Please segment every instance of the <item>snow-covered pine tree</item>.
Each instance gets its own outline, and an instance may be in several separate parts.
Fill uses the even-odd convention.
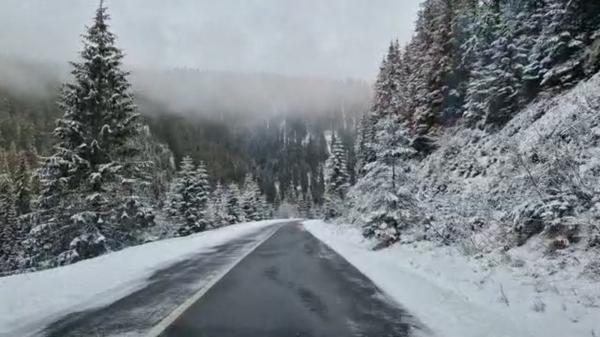
[[[310,190],[310,185],[307,190],[303,195],[299,205],[299,212],[301,217],[308,219],[314,218],[314,211],[313,213],[314,204],[311,191]]]
[[[399,95],[404,96],[403,107],[409,111],[404,114],[411,116],[413,129],[416,134],[417,149],[422,152],[430,152],[433,147],[433,140],[429,138],[430,129],[437,124],[450,123],[457,119],[461,107],[463,92],[460,81],[462,73],[460,58],[460,37],[456,35],[462,32],[457,14],[457,10],[469,6],[462,1],[450,0],[424,0],[418,15],[415,31],[415,36],[406,49],[402,62],[401,81],[403,88],[399,91]]]
[[[229,225],[229,223],[226,205],[227,205],[227,193],[228,195],[227,187],[218,182],[213,192],[211,193],[209,213],[210,214],[209,218],[211,219],[213,226],[217,228]]]
[[[470,65],[465,62],[462,46],[470,39],[470,28],[473,22],[473,17],[476,13],[475,9],[478,5],[479,0],[452,0],[450,6],[453,12],[451,22],[452,29],[450,46],[451,48],[450,56],[451,72],[448,77],[448,104],[452,107],[446,110],[445,116],[451,120],[445,120],[445,124],[451,124],[462,117],[464,101],[466,94],[466,83],[469,77]]]
[[[187,206],[191,206],[190,203],[191,197],[187,192],[191,190],[191,186],[193,182],[193,176],[195,167],[192,158],[189,156],[184,156],[180,162],[179,169],[171,184],[167,197],[166,209],[168,214],[173,217],[177,217],[182,218]]]
[[[394,70],[390,63],[398,58],[397,63],[399,65],[400,52],[397,42],[392,42],[388,49],[388,53],[381,63],[377,79],[374,85],[374,103],[371,109],[364,114],[360,120],[357,132],[356,149],[357,164],[355,170],[358,175],[364,174],[364,166],[376,160],[376,155],[372,145],[374,143],[376,131],[375,126],[377,119],[382,115],[392,110],[391,105],[392,95],[397,93],[397,85],[401,82],[392,80],[392,72],[396,71],[401,72],[401,68]]]
[[[341,213],[349,186],[349,175],[347,169],[346,151],[344,145],[339,139],[335,139],[331,147],[331,153],[328,162],[328,176],[326,177],[325,206],[325,217],[328,219],[339,217]]]
[[[15,195],[13,186],[14,184],[8,177],[1,177],[0,180],[0,273],[15,270],[17,267],[17,258],[18,251],[17,247],[19,243],[19,233],[17,215]]]
[[[401,71],[403,80],[402,85],[402,90],[404,91],[406,99],[404,110],[404,119],[407,121],[411,121],[414,125],[415,115],[419,107],[423,104],[424,96],[426,94],[427,82],[422,64],[424,57],[420,42],[416,37],[412,41],[405,46],[403,54]],[[376,105],[376,97],[373,104]],[[380,77],[382,71],[380,67]]]
[[[233,183],[229,185],[226,201],[227,200],[226,208],[228,219],[229,224],[234,224],[241,223],[245,221],[244,212],[242,208],[241,199],[241,193],[239,188],[237,184]]]
[[[194,164],[193,160],[190,156],[186,156],[181,160],[180,169],[172,183],[168,196],[167,211],[172,218],[178,222],[178,234],[184,236],[203,231],[207,225],[206,210],[208,202],[209,185],[207,172],[202,162],[197,168]]]
[[[22,215],[31,212],[31,201],[30,178],[29,170],[27,164],[25,156],[21,156],[19,162],[19,166],[14,174],[13,183],[14,181],[15,205],[17,215]]]
[[[49,265],[56,263],[69,263],[77,260],[96,256],[110,249],[117,249],[131,243],[128,233],[132,228],[124,228],[116,209],[126,203],[130,196],[123,190],[131,181],[131,174],[137,163],[128,161],[136,151],[130,145],[130,140],[139,134],[140,125],[127,78],[128,73],[122,69],[123,52],[115,46],[116,36],[109,30],[107,10],[101,1],[93,23],[83,36],[83,49],[80,54],[80,61],[72,63],[73,82],[65,85],[60,100],[60,107],[64,113],[62,118],[58,120],[54,135],[58,140],[53,154],[45,160],[40,171],[42,194],[40,201],[42,223],[33,228],[27,243],[30,250],[32,263],[37,264],[49,260]]]
[[[537,80],[541,86],[560,86],[572,84],[574,80],[583,77],[583,66],[585,50],[585,34],[577,29],[576,21],[581,21],[581,17],[575,18],[571,16],[579,1],[569,0],[546,0],[543,10],[542,24],[543,28],[530,57],[530,62],[527,67],[529,78]]]
[[[209,225],[207,214],[207,210],[211,191],[209,180],[209,176],[204,162],[200,162],[196,169],[194,176],[195,180],[194,191],[195,189],[195,199],[197,214],[197,226],[191,229],[190,234],[199,232],[205,230]]]
[[[464,118],[468,125],[482,127],[489,125],[501,125],[508,121],[519,107],[523,99],[523,82],[524,70],[531,41],[529,35],[535,28],[535,22],[524,23],[525,18],[519,14],[518,8],[497,2],[481,3],[477,9],[478,14],[470,17],[475,20],[470,27],[471,38],[463,45],[464,61],[472,63],[470,71],[471,76],[467,85]]]
[[[418,14],[415,30],[415,35],[410,44],[407,53],[412,54],[407,57],[414,62],[410,64],[411,70],[411,75],[408,81],[412,81],[413,91],[411,101],[408,105],[412,108],[412,127],[415,133],[419,135],[427,134],[429,129],[436,121],[436,112],[431,109],[431,103],[429,99],[431,93],[430,88],[430,76],[433,72],[434,61],[429,50],[432,46],[433,42],[431,38],[432,30],[432,23],[435,15],[431,1],[425,1],[422,5],[422,7]]]
[[[252,175],[248,174],[245,178],[243,187],[244,185],[242,196],[242,208],[246,221],[257,221],[262,220],[263,214],[263,210],[261,210],[262,205],[260,189],[257,183]]]
[[[521,91],[522,70],[524,65],[522,62],[525,58],[522,54],[523,50],[518,50],[516,44],[515,45],[518,20],[515,19],[518,14],[513,12],[508,8],[503,8],[499,20],[496,24],[494,30],[496,36],[491,46],[491,58],[492,62],[488,65],[485,71],[489,79],[488,84],[487,112],[485,117],[484,124],[489,125],[502,125],[508,121],[519,106],[519,95]]]
[[[538,93],[540,89],[540,84],[538,56],[533,56],[540,52],[538,40],[544,27],[545,5],[545,0],[528,0],[522,2],[521,6],[517,6],[513,10],[518,12],[515,18],[516,22],[516,38],[515,45],[516,49],[519,54],[519,62],[523,64],[521,82],[522,87],[520,96],[523,102],[527,102],[534,98]]]
[[[401,99],[401,85],[403,81],[401,69],[402,67],[402,57],[398,41],[396,40],[391,42],[385,62],[382,65],[382,70],[378,78],[377,85],[375,89],[375,105],[373,109],[376,117],[381,117],[390,114],[397,114],[402,112],[405,104]]]
[[[132,187],[132,194],[138,198],[142,204],[149,205],[156,205],[163,208],[170,182],[175,173],[175,166],[173,162],[173,154],[167,145],[159,143],[151,132],[148,126],[144,125],[139,135],[131,140],[134,148],[139,149],[139,153],[131,158],[138,163],[133,173],[137,181]]]
[[[426,54],[428,77],[426,107],[419,110],[429,112],[422,116],[422,124],[416,128],[423,130],[437,123],[451,122],[455,117],[460,107],[461,98],[459,98],[457,73],[460,59],[459,54],[459,45],[455,44],[456,38],[454,29],[456,17],[455,9],[458,5],[456,0],[428,0],[423,3],[423,23],[422,31],[417,30],[426,46]]]
[[[366,237],[376,237],[384,245],[389,245],[399,239],[401,229],[407,225],[414,206],[404,168],[415,151],[410,145],[408,128],[395,116],[390,115],[380,120],[377,126],[378,130],[375,145],[378,160],[366,166],[365,175],[359,178],[350,195],[353,203],[362,215],[363,233]]]
[[[359,122],[357,132],[357,138],[355,143],[356,163],[355,171],[358,176],[364,173],[363,171],[366,164],[375,160],[375,155],[373,150],[369,146],[373,141],[375,133],[375,119],[371,110],[362,115]]]
[[[402,59],[400,71],[400,81],[401,85],[394,95],[398,95],[402,98],[400,109],[397,111],[405,121],[411,121],[411,125],[412,133],[415,134],[412,146],[421,153],[430,153],[435,147],[435,140],[429,135],[431,127],[436,123],[437,117],[435,112],[429,108],[428,96],[429,94],[429,76],[431,67],[431,63],[425,42],[417,35],[406,47],[402,55]],[[376,100],[373,106],[377,106]]]
[[[490,90],[493,85],[494,77],[494,70],[501,61],[492,59],[495,51],[492,46],[496,41],[500,34],[498,30],[500,20],[501,20],[499,7],[496,2],[484,2],[474,9],[477,13],[471,17],[476,21],[471,24],[468,32],[471,37],[463,46],[463,50],[465,62],[471,64],[470,73],[470,78],[467,85],[463,116],[466,124],[473,126],[482,126],[482,121],[485,120],[489,110],[490,94]]]

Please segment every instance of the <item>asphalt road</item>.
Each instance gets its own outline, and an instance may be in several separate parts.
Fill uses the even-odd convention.
[[[238,264],[162,333],[161,337],[343,337],[347,336],[374,337],[407,337],[416,326],[409,315],[385,295],[368,279],[341,257],[307,232],[298,224],[291,224],[283,227]]]
[[[50,325],[38,335],[50,337],[93,337],[120,336],[143,336],[175,309],[207,284],[226,267],[238,259],[240,255],[248,251],[258,242],[276,228],[267,228],[249,236],[215,247],[211,252],[201,253],[157,271],[147,280],[147,284],[137,291],[115,302],[103,307],[73,313],[59,319]]]

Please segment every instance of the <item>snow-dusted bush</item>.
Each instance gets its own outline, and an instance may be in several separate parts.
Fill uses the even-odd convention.
[[[528,239],[535,235],[540,233],[545,229],[552,224],[557,224],[555,221],[572,212],[572,208],[569,203],[562,200],[548,200],[546,201],[530,201],[516,207],[513,211],[513,221],[514,229],[517,235],[517,243],[520,245],[524,244]]]

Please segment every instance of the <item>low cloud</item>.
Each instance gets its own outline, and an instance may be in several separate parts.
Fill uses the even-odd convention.
[[[158,68],[187,67],[210,71],[259,72],[278,73],[295,76],[325,77],[342,79],[350,77],[371,80],[376,74],[378,65],[390,39],[397,37],[404,42],[410,38],[419,0],[312,0],[292,1],[270,0],[125,0],[108,0],[107,4],[113,19],[111,23],[119,38],[119,44],[128,54],[126,62],[135,67]],[[90,23],[99,1],[95,0],[4,0],[0,14],[0,54],[43,61],[65,62],[74,58],[80,47],[79,35],[83,32],[83,26]]]

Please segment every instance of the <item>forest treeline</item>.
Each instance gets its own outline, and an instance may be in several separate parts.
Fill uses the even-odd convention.
[[[580,0],[424,0],[419,12],[413,37],[405,46],[392,40],[374,84],[372,102],[368,105],[369,88],[351,81],[321,86],[309,81],[298,86],[325,88],[336,98],[328,103],[320,97],[313,106],[276,98],[260,102],[258,111],[250,109],[242,117],[234,112],[247,103],[213,107],[215,100],[193,100],[193,82],[211,83],[195,79],[196,71],[178,70],[164,75],[174,88],[150,91],[154,95],[132,97],[134,90],[123,67],[123,55],[109,29],[106,8],[100,8],[92,26],[86,31],[81,59],[73,63],[71,77],[55,105],[51,95],[22,95],[2,87],[0,134],[2,179],[0,183],[1,253],[4,272],[56,266],[158,238],[188,234],[233,223],[270,218],[275,214],[334,219],[361,224],[365,237],[376,238],[383,246],[399,241],[408,229],[422,223],[423,237],[450,242],[470,228],[474,230],[492,223],[501,223],[497,242],[507,245],[524,243],[531,236],[547,230],[559,245],[577,239],[581,226],[565,226],[590,213],[600,192],[588,186],[598,178],[592,169],[582,178],[580,169],[566,163],[588,162],[590,141],[579,134],[544,134],[556,148],[573,148],[569,156],[544,153],[521,153],[511,148],[504,133],[516,134],[529,125],[521,123],[512,133],[504,129],[531,104],[544,103],[590,78],[600,70],[600,2]],[[472,190],[456,188],[474,177],[494,183],[495,192],[475,198]],[[227,85],[216,85],[214,98],[227,102]],[[293,82],[279,79],[271,87],[294,88]],[[487,139],[500,134],[503,143],[488,147]],[[213,113],[191,114],[197,105]],[[586,101],[586,111],[595,111],[595,103]],[[541,111],[529,124],[535,123],[547,111]],[[486,170],[496,170],[496,176],[487,176]],[[477,210],[487,212],[485,221]],[[183,88],[175,86],[180,76]],[[594,233],[585,234],[593,243]],[[232,83],[232,74],[223,83]]]
[[[0,85],[0,222],[0,269],[5,273],[51,267],[70,263],[151,240],[190,234],[235,223],[271,218],[276,210],[287,216],[302,214],[309,217],[319,214],[325,188],[325,162],[328,157],[328,138],[333,132],[352,149],[356,117],[368,101],[369,87],[362,82],[305,80],[265,74],[256,75],[210,74],[185,69],[156,74],[154,86],[166,88],[174,73],[181,77],[180,89],[189,94],[195,89],[204,90],[204,96],[169,105],[170,99],[185,99],[181,95],[170,96],[153,90],[143,91],[134,99],[135,89],[123,64],[124,56],[110,28],[107,9],[100,6],[92,24],[83,36],[84,47],[63,87],[51,75],[36,81],[37,71],[13,71],[9,77],[32,76],[12,88],[10,79]],[[221,89],[239,90],[251,82],[257,90],[270,90],[281,93],[283,97],[269,98],[246,97],[244,93],[222,93]],[[310,94],[310,88],[322,92],[313,102],[303,103],[300,98]],[[208,77],[216,88],[206,87]]]
[[[509,247],[515,243],[522,244],[533,235],[546,231],[553,242],[578,242],[580,236],[592,238],[600,235],[591,233],[585,219],[593,209],[590,200],[595,200],[598,192],[588,184],[598,180],[587,153],[596,144],[588,139],[585,132],[558,135],[545,129],[536,132],[544,140],[537,153],[521,153],[514,149],[520,141],[504,135],[504,127],[528,105],[537,101],[541,105],[596,74],[600,68],[600,2],[577,0],[425,0],[421,6],[412,40],[404,46],[393,40],[380,68],[371,109],[363,116],[357,131],[356,150],[357,183],[340,189],[345,206],[336,213],[346,215],[345,220],[362,224],[366,237],[377,237],[384,246],[401,240],[402,235],[421,224],[422,236],[448,243],[460,236],[469,240],[482,226],[489,228],[498,223],[497,240]],[[526,124],[511,125],[512,136],[531,126],[553,107],[548,105]],[[588,129],[594,125],[594,119],[580,120],[574,115],[568,130]],[[468,185],[488,183],[493,187],[476,201]],[[597,107],[589,96],[575,106],[581,106],[580,118]],[[497,134],[501,142],[487,146],[487,139]],[[496,176],[487,177],[486,170],[497,170]],[[571,152],[563,151],[568,146]]]

